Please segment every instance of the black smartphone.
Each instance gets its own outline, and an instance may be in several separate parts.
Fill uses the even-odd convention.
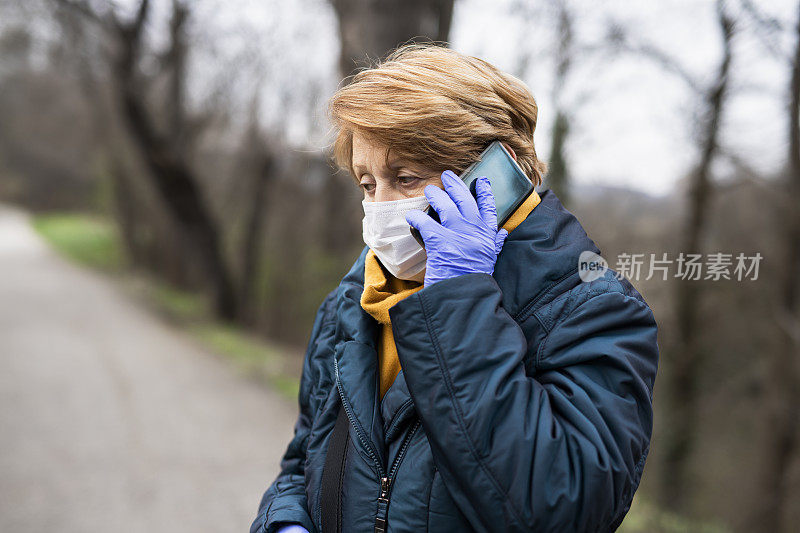
[[[489,179],[495,200],[498,220],[498,229],[502,226],[533,190],[533,185],[531,181],[500,141],[495,140],[490,143],[479,156],[477,161],[473,163],[464,171],[460,177],[469,187],[473,197],[476,197],[476,179],[481,176],[485,176]],[[434,207],[430,206],[424,212],[441,224],[439,216]],[[426,246],[417,228],[410,227],[412,234],[422,247]]]

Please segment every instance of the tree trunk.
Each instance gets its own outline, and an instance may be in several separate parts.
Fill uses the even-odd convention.
[[[340,57],[340,74],[348,77],[358,66],[365,66],[366,60],[374,61],[383,57],[392,49],[413,38],[417,41],[425,40],[446,41],[450,30],[454,0],[330,0],[339,20],[339,31],[341,44]],[[358,202],[358,196],[350,179],[340,175],[332,175],[324,185],[324,199],[327,224],[323,236],[324,248],[338,257],[351,253],[355,245],[360,242],[361,226],[361,207]]]
[[[664,468],[662,478],[662,499],[670,509],[685,512],[689,499],[690,482],[688,472],[688,461],[694,448],[697,431],[697,413],[698,409],[696,380],[700,364],[704,356],[700,343],[698,327],[700,323],[699,309],[701,296],[697,280],[680,280],[676,289],[675,309],[678,341],[673,356],[666,386],[668,390],[667,431],[664,436],[663,450]],[[723,58],[718,67],[715,83],[708,92],[705,99],[706,118],[703,127],[700,161],[692,174],[689,189],[688,207],[683,224],[681,252],[685,254],[701,253],[703,240],[707,229],[707,215],[712,194],[711,165],[718,152],[718,139],[721,120],[728,95],[729,77],[732,55],[733,20],[725,13],[723,2],[718,2],[717,7],[719,23],[723,39]]]
[[[554,89],[555,110],[556,114],[552,129],[552,144],[546,179],[547,186],[552,189],[563,204],[569,206],[569,171],[565,151],[570,131],[570,119],[561,97],[569,77],[573,61],[574,47],[573,17],[565,2],[559,2],[558,9],[558,32],[559,38],[556,59],[556,67]]]
[[[569,205],[569,183],[567,161],[565,151],[565,147],[569,132],[569,119],[563,110],[557,110],[552,130],[552,142],[550,156],[548,160],[548,171],[545,179],[545,183],[556,195],[564,205]]]
[[[116,80],[123,117],[154,181],[156,188],[188,243],[190,249],[194,250],[213,288],[214,308],[218,317],[225,319],[235,319],[237,304],[235,292],[229,271],[224,260],[218,231],[198,185],[198,181],[186,161],[180,142],[172,142],[158,134],[145,105],[143,92],[137,83],[136,71],[140,45],[142,25],[147,13],[148,0],[142,0],[137,21],[120,29],[120,54],[115,65]],[[182,54],[176,50],[182,50],[185,45],[180,25],[176,27],[174,21],[186,15],[176,14],[173,18],[173,77],[181,77]],[[174,134],[180,127],[175,121],[179,115],[174,114],[171,121]],[[180,3],[174,2],[175,9],[185,9]],[[182,105],[182,97],[177,95],[178,105]],[[173,88],[183,82],[173,81]]]
[[[788,105],[789,147],[786,183],[786,204],[782,206],[785,249],[784,255],[785,267],[781,283],[781,300],[778,305],[777,321],[781,327],[782,338],[778,349],[769,359],[764,415],[766,443],[759,487],[759,495],[748,530],[758,532],[790,531],[789,523],[784,525],[784,512],[790,503],[788,498],[790,465],[797,452],[800,423],[800,374],[798,368],[800,357],[800,209],[800,101],[800,6],[798,6],[796,45],[790,80]]]
[[[242,255],[243,261],[241,277],[239,303],[240,301],[240,316],[243,322],[252,323],[254,319],[253,299],[258,270],[264,224],[266,214],[265,203],[267,196],[267,190],[274,173],[274,160],[271,154],[265,152],[260,155],[261,162],[256,172],[254,185],[251,195],[250,211],[246,220],[245,233],[243,241]]]
[[[393,48],[413,38],[427,40],[446,41],[449,34],[454,0],[330,0],[338,17],[341,41],[340,62],[340,72],[346,77],[367,58],[373,60],[381,58]]]

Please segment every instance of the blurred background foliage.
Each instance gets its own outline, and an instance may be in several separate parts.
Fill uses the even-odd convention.
[[[328,161],[324,102],[347,75],[407,40],[451,42],[455,29],[465,35],[498,16],[514,22],[519,40],[510,46],[504,36],[484,37],[474,53],[500,65],[532,86],[545,120],[536,139],[551,168],[543,186],[553,188],[583,223],[612,265],[619,253],[761,253],[764,258],[758,281],[685,281],[674,277],[633,280],[654,310],[660,326],[661,365],[657,383],[655,436],[643,483],[623,531],[794,531],[800,518],[800,288],[800,6],[797,2],[713,1],[668,2],[670,24],[690,24],[701,10],[709,16],[703,39],[664,47],[638,26],[633,15],[656,17],[654,7],[634,2],[593,3],[563,0],[480,2],[473,0],[313,0],[280,3],[162,0],[0,0],[0,200],[33,210],[38,231],[73,260],[110,272],[137,275],[135,289],[172,319],[188,325],[206,343],[291,396],[295,396],[303,349],[317,305],[338,283],[361,249],[359,190]],[[627,132],[586,129],[588,118],[607,111],[598,95],[621,90],[596,73],[623,61],[669,88],[681,85],[683,134],[666,127],[641,130],[680,138],[684,150],[665,160],[625,159],[637,184],[587,180],[581,154],[595,144],[615,145]],[[661,95],[642,85],[644,122],[657,121]],[[781,114],[770,117],[770,136],[764,138],[758,99],[768,100]],[[663,186],[647,185],[661,167],[683,169]],[[759,154],[768,143],[777,163],[765,166]],[[636,90],[639,74],[624,79],[623,86]],[[776,76],[761,79],[766,64]]]

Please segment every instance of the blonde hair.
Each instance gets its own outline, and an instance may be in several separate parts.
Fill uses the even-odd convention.
[[[501,71],[486,61],[434,44],[411,43],[397,48],[376,66],[358,71],[350,83],[338,89],[329,102],[328,112],[337,136],[333,144],[333,160],[338,167],[348,171],[358,181],[352,166],[353,133],[357,131],[369,140],[388,147],[400,157],[438,172],[450,169],[460,174],[474,161],[489,142],[496,139],[507,143],[516,154],[518,163],[535,186],[540,184],[548,166],[537,158],[533,137],[537,121],[538,106],[528,87],[519,79]]]

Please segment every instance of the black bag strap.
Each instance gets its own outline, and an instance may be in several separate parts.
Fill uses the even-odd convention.
[[[345,465],[349,425],[344,406],[340,404],[339,411],[329,444],[321,480],[321,509],[322,533],[342,533],[342,490]]]

